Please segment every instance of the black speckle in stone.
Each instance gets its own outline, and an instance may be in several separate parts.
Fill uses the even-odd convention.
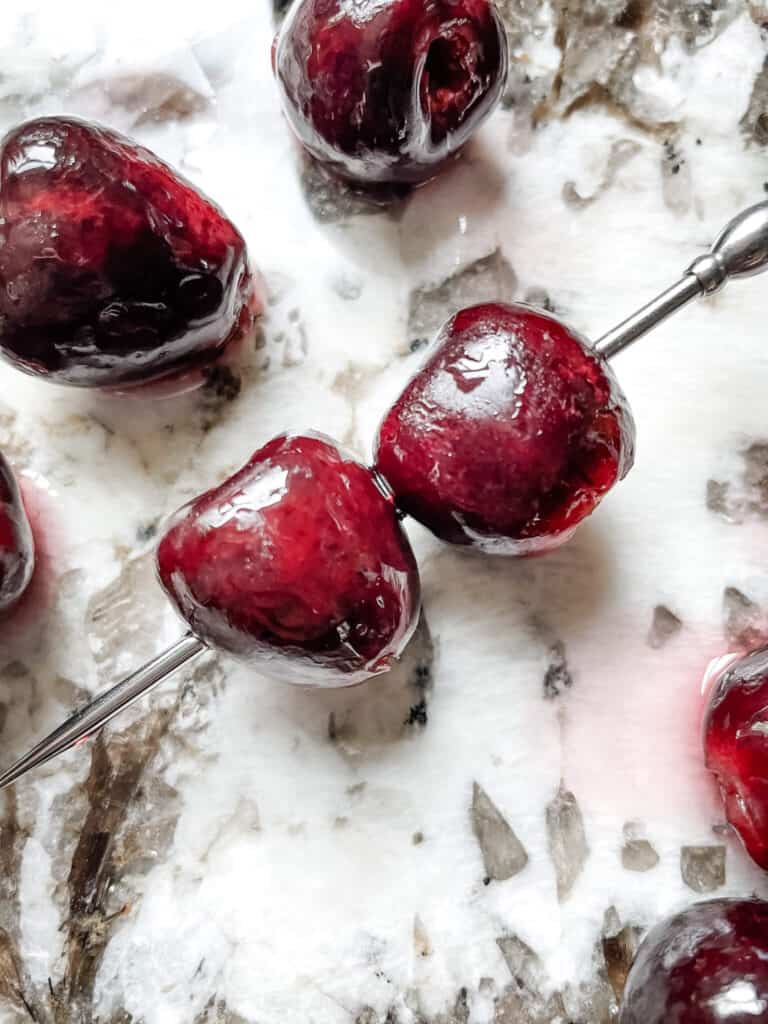
[[[573,679],[567,664],[564,645],[558,641],[551,649],[550,653],[551,659],[550,663],[546,670],[543,682],[543,693],[545,699],[550,700],[558,698],[573,685]]]
[[[408,725],[415,725],[426,726],[428,721],[428,715],[426,703],[423,699],[417,704],[411,707],[408,717],[405,724]]]
[[[417,629],[409,649],[416,657],[414,666],[410,673],[409,684],[421,698],[416,703],[416,708],[411,708],[411,719],[415,710],[423,705],[425,721],[421,724],[426,724],[426,700],[434,685],[434,673],[435,647],[426,617],[422,609]]]
[[[149,522],[145,523],[139,525],[136,532],[137,540],[141,543],[145,543],[156,536],[158,528],[158,520],[156,519]]]
[[[231,368],[224,365],[216,365],[205,370],[204,375],[205,379],[204,388],[206,395],[223,402],[230,402],[236,399],[241,392],[242,384],[240,377],[233,372]]]
[[[420,337],[411,340],[409,344],[410,353],[415,353],[427,347],[429,343],[429,339],[424,337]]]
[[[555,306],[547,290],[541,287],[531,287],[526,292],[523,301],[528,304],[544,310],[548,312],[555,312]]]
[[[619,28],[636,31],[640,28],[648,11],[648,5],[646,0],[629,0],[616,18],[614,24]]]
[[[273,13],[276,22],[281,22],[290,5],[293,0],[272,0]]]

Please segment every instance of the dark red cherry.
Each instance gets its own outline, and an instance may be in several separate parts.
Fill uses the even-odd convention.
[[[628,976],[620,1014],[620,1024],[756,1024],[768,1020],[768,902],[760,900],[719,899],[697,904],[658,925],[649,933],[640,947]]]
[[[567,540],[583,518],[591,513],[611,487],[627,473],[633,463],[634,425],[629,408],[610,367],[579,335],[548,314],[523,305],[485,304],[462,310],[444,325],[425,363],[384,418],[377,440],[376,467],[394,489],[397,504],[444,540],[498,554],[525,555],[546,551]]]
[[[33,575],[35,560],[33,536],[18,486],[6,458],[0,454],[0,615],[4,615],[14,607],[23,595]]]
[[[742,657],[726,659],[725,664],[715,669],[703,723],[703,738],[706,767],[715,774],[723,801],[727,819],[736,830],[752,859],[763,869],[768,870],[768,646]]]
[[[431,178],[446,160],[456,154],[499,102],[505,83],[508,62],[505,29],[491,0],[297,0],[287,16],[272,57],[287,118],[301,141],[313,156],[345,177],[364,183],[417,183]]]
[[[94,387],[124,387],[176,376],[209,364],[251,324],[256,307],[244,240],[222,211],[154,155],[111,130],[71,118],[51,117],[28,122],[11,131],[0,144],[0,353],[21,370],[64,384]]]
[[[185,621],[202,640],[292,680],[327,685],[347,685],[384,671],[403,649],[414,628],[420,601],[419,577],[413,553],[398,520],[393,500],[370,470],[325,437],[313,434],[304,436],[281,435],[260,449],[238,473],[177,512],[157,550],[160,580]]]

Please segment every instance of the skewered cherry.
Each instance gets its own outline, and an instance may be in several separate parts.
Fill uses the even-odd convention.
[[[278,438],[259,451],[239,474],[182,510],[161,543],[157,558],[162,582],[193,631],[73,715],[0,775],[0,789],[80,742],[205,649],[208,641],[263,665],[271,661],[291,677],[312,675],[330,685],[344,685],[384,668],[401,651],[413,626],[418,605],[418,576],[411,551],[400,529],[389,485],[319,435]],[[545,314],[528,308],[491,306],[512,318],[500,333],[496,355],[484,320],[471,310],[466,326],[479,326],[479,359],[470,332],[457,331],[457,349],[435,354],[435,380],[446,374],[468,416],[487,421],[479,431],[483,449],[494,440],[486,408],[471,396],[491,383],[489,404],[514,420],[521,410],[533,410],[531,440],[547,438],[540,465],[557,467],[561,478],[576,486],[565,451],[592,473],[583,501],[592,508],[611,479],[623,472],[631,456],[631,419],[602,359],[612,357],[693,299],[716,291],[730,278],[757,274],[768,268],[768,204],[767,200],[742,212],[727,225],[708,254],[698,257],[676,283],[596,342],[591,353],[577,335]],[[488,464],[489,495],[503,497],[483,526],[482,547],[535,540],[537,545],[559,542],[578,519],[566,500],[545,530],[537,535],[530,522],[523,537],[492,532],[509,528],[504,503],[515,496],[505,490],[505,451]],[[452,428],[449,402],[439,393],[429,415]],[[447,502],[467,493],[460,472],[447,491]],[[548,478],[540,468],[521,477],[526,486]],[[414,392],[432,382],[429,362],[425,375],[410,386]],[[463,325],[465,313],[457,315],[448,333]],[[552,401],[552,423],[540,412]],[[397,404],[392,416],[397,427],[401,411]],[[393,463],[397,469],[399,454],[392,444]],[[535,456],[520,465],[538,467]],[[382,432],[381,453],[389,441]],[[535,487],[528,493],[541,502]]]
[[[60,383],[88,387],[128,387],[178,376],[210,364],[249,327],[256,310],[244,239],[216,206],[149,151],[106,128],[68,117],[50,117],[26,122],[10,132],[0,144],[0,354],[23,371]]]
[[[391,484],[399,506],[444,540],[492,553],[517,555],[543,552],[565,541],[614,484],[625,476],[633,462],[634,425],[628,406],[610,367],[583,339],[552,316],[526,306],[495,303],[464,309],[445,324],[425,365],[415,375],[382,421],[376,447],[376,468]]]
[[[292,128],[311,155],[343,176],[364,183],[420,183],[433,176],[446,161],[457,154],[499,101],[505,84],[508,60],[505,31],[493,0],[357,0],[352,4],[337,0],[298,0],[288,15],[276,42],[274,63],[284,109]]]
[[[619,1019],[621,1024],[751,1024],[768,1019],[768,902],[760,900],[719,899],[697,904],[661,923],[649,933],[640,947],[628,976]]]
[[[33,536],[21,495],[12,470],[4,456],[0,453],[0,614],[5,615],[16,605],[28,587],[34,571],[35,557]]]
[[[371,471],[326,438],[314,434],[302,436],[281,435],[260,449],[238,473],[179,511],[159,544],[157,559],[161,583],[185,620],[200,639],[296,681],[347,685],[385,671],[404,647],[414,627],[420,603],[418,569],[397,517],[392,498]]]

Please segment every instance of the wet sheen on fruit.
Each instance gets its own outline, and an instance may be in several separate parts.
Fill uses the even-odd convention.
[[[249,327],[257,310],[244,240],[232,224],[214,204],[150,152],[106,128],[68,117],[52,117],[26,122],[7,134],[0,145],[0,354],[23,371],[60,383],[85,387],[124,388],[179,376],[208,366]]]
[[[703,722],[703,738],[706,766],[716,776],[727,819],[737,832],[750,856],[762,868],[768,871],[768,646],[729,662],[713,680]]]
[[[35,559],[33,536],[21,495],[12,470],[4,456],[0,453],[0,615],[6,614],[16,605],[27,589],[34,571]]]
[[[419,183],[431,178],[448,159],[457,154],[501,98],[507,74],[507,44],[503,24],[491,0],[357,0],[298,0],[287,16],[275,46],[273,60],[286,116],[301,142],[315,158],[341,175],[365,184]]]
[[[419,576],[414,557],[391,498],[371,471],[322,435],[280,435],[256,452],[240,472],[177,512],[158,547],[157,560],[161,582],[183,618],[201,640],[248,660],[257,667],[295,682],[328,685],[348,685],[385,671],[404,648],[414,628],[420,604]]]
[[[720,899],[697,904],[661,923],[649,933],[640,947],[628,976],[619,1018],[620,1024],[755,1024],[768,1020],[768,902],[755,899]]]
[[[629,408],[610,367],[578,335],[550,315],[527,306],[491,303],[463,309],[444,325],[423,365],[385,416],[377,438],[376,467],[393,488],[398,506],[446,541],[495,554],[520,555],[537,554],[562,544],[633,464],[634,425]]]

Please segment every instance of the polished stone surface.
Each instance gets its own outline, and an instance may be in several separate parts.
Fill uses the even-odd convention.
[[[615,360],[638,425],[637,464],[568,545],[543,558],[519,562],[462,555],[408,522],[424,583],[425,618],[401,666],[390,677],[342,692],[303,692],[211,656],[115,723],[105,736],[40,771],[0,799],[0,1020],[116,1024],[500,1024],[610,1021],[637,935],[659,919],[706,895],[766,895],[768,887],[728,830],[698,744],[699,684],[709,659],[768,631],[768,434],[763,387],[767,371],[765,282],[756,278],[690,308]],[[275,433],[314,427],[368,457],[377,423],[421,358],[425,341],[456,306],[498,298],[544,304],[588,337],[597,337],[676,277],[732,214],[764,196],[768,136],[765,11],[758,3],[505,0],[502,6],[515,58],[506,100],[454,168],[407,199],[382,207],[330,182],[303,161],[282,118],[270,68],[273,10],[267,0],[220,0],[219,4],[38,5],[11,0],[0,45],[0,126],[59,110],[103,120],[157,151],[223,205],[245,236],[269,292],[268,314],[235,368],[196,394],[159,402],[113,399],[51,386],[0,366],[0,446],[20,470],[42,550],[33,602],[0,632],[0,693],[3,761],[12,759],[84,697],[163,648],[181,629],[153,577],[151,546],[161,518],[234,470]]]

